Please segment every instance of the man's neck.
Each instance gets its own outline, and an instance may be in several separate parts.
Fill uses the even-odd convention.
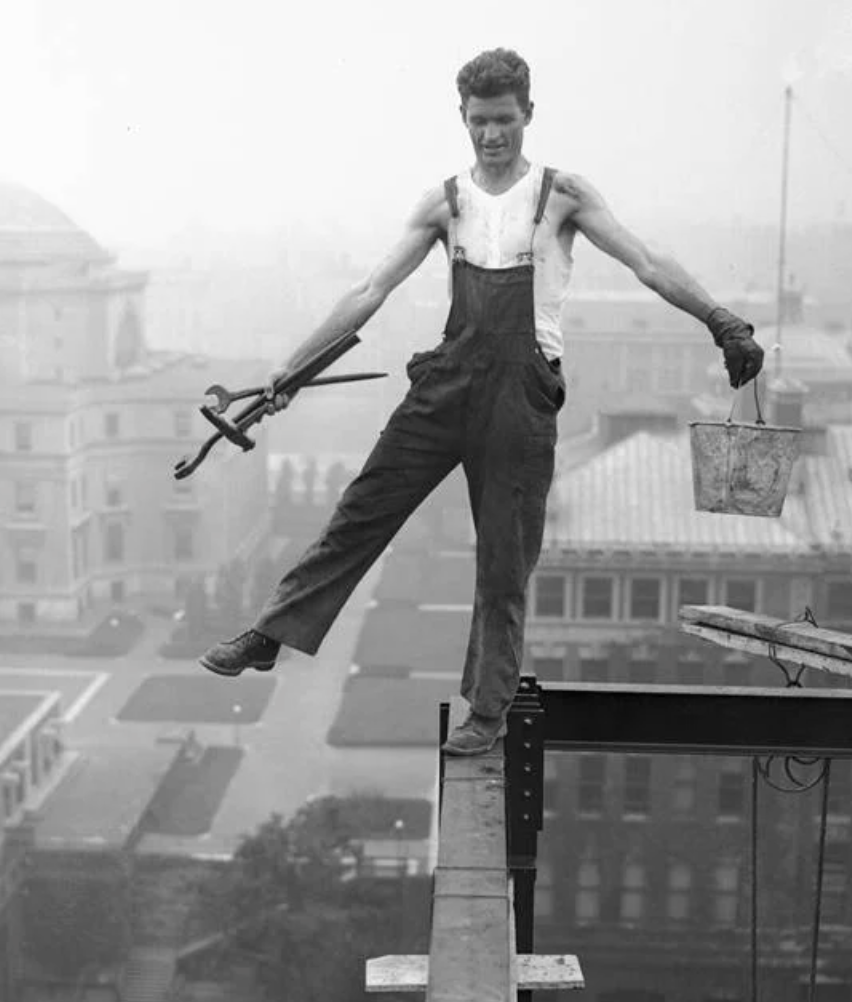
[[[500,194],[510,188],[528,172],[531,163],[521,156],[510,164],[493,166],[485,165],[478,161],[473,168],[472,177],[475,183],[486,192],[493,194]]]

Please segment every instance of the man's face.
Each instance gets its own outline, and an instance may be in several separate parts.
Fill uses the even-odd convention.
[[[524,110],[513,92],[495,97],[484,98],[469,96],[467,103],[460,109],[465,125],[468,130],[479,164],[487,169],[509,165],[519,156],[522,146],[524,129],[532,119],[532,103]]]

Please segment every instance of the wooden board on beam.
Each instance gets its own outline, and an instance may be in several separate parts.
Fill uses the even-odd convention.
[[[717,627],[685,622],[680,625],[683,632],[700,637],[717,645],[747,653],[767,657],[772,655],[780,661],[795,667],[805,667],[852,678],[852,662],[805,650],[777,642],[773,643],[769,641],[739,634]]]
[[[517,960],[518,979],[517,990],[526,991],[583,989],[585,984],[578,959],[573,955],[518,955]],[[366,991],[371,992],[424,992],[428,984],[429,958],[424,955],[397,955],[367,960]]]
[[[841,632],[822,628],[803,621],[792,623],[770,617],[725,606],[707,606],[685,605],[680,607],[679,617],[683,624],[691,624],[714,628],[729,633],[825,656],[836,661],[846,661],[852,668],[852,636]]]

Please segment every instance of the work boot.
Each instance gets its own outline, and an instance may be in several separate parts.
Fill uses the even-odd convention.
[[[503,717],[491,718],[482,716],[471,711],[463,723],[454,729],[442,747],[443,751],[450,755],[457,756],[473,756],[487,752],[493,747],[497,740],[506,735],[506,725]]]
[[[268,671],[274,668],[281,644],[251,628],[231,640],[218,643],[208,650],[199,660],[201,665],[208,670],[223,676],[236,677],[249,667],[259,671]]]

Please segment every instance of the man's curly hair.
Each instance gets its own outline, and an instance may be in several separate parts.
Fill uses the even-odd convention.
[[[525,110],[529,107],[530,73],[528,63],[513,50],[502,48],[495,48],[481,53],[462,67],[457,75],[456,82],[463,106],[466,106],[468,99],[472,96],[483,98],[497,97],[509,93],[514,93],[521,108]]]

